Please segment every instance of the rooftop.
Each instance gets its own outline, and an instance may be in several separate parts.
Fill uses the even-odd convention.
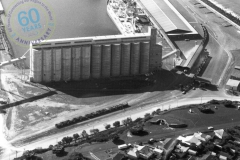
[[[229,79],[226,85],[228,86],[235,87],[237,88],[240,82],[240,81],[231,79]]]
[[[173,6],[168,0],[140,0],[142,3],[147,9],[164,30],[165,32],[169,34],[172,33],[190,33],[192,32],[197,33],[196,31],[187,21]]]

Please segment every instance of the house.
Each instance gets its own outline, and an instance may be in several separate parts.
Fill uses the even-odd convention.
[[[162,155],[163,151],[163,150],[156,148],[154,148],[153,152],[159,155]]]
[[[215,145],[215,148],[219,150],[222,150],[222,146],[218,145]]]
[[[199,139],[194,136],[189,140],[186,142],[189,142],[191,144],[196,144],[194,145],[198,146],[202,143],[201,142]]]
[[[216,156],[216,153],[215,152],[211,152],[212,157],[213,156]]]
[[[205,141],[208,141],[213,138],[209,135],[205,134],[201,134],[201,137],[205,139]]]
[[[240,81],[239,80],[229,79],[226,85],[226,89],[232,90],[235,91],[239,91],[240,84],[239,86]]]
[[[220,152],[219,155],[219,159],[222,160],[231,160],[232,158],[232,156],[225,152]]]
[[[222,139],[224,134],[224,130],[222,129],[218,129],[220,130],[214,130],[215,136],[219,138],[220,139]]]
[[[201,141],[207,141],[211,139],[212,137],[210,135],[204,134],[200,132],[196,132],[198,133],[194,133],[194,136]]]
[[[136,148],[132,148],[134,149],[128,151],[127,154],[129,158],[134,159],[138,159],[139,155],[140,155],[138,150]]]
[[[145,146],[139,150],[140,157],[144,159],[150,159],[152,156],[154,152],[153,151],[149,146]]]
[[[181,146],[183,145],[179,144],[175,147],[177,148],[181,151],[180,152],[184,153],[188,151],[189,147]]]
[[[118,149],[121,149],[119,150],[124,149],[125,149],[129,146],[126,144],[121,144],[123,145],[118,145]]]
[[[187,159],[190,160],[196,160],[196,157],[191,156]]]
[[[113,157],[106,159],[109,160],[123,160],[125,157],[125,155],[119,152],[114,155],[113,156]]]
[[[190,155],[196,155],[198,153],[196,151],[189,149],[188,152]]]
[[[227,157],[226,157],[222,155],[220,155],[219,158],[221,160],[227,160]]]
[[[204,160],[218,160],[218,158],[216,156],[210,155]]]

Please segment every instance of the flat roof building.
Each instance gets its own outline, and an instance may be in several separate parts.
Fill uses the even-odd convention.
[[[229,79],[226,85],[226,88],[232,90],[239,91],[240,90],[239,85],[240,81],[231,79]]]

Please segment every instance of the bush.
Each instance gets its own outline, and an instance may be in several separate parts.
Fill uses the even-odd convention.
[[[220,104],[218,100],[213,100],[215,99],[211,100],[207,103],[212,104]]]
[[[144,122],[145,122],[151,119],[152,118],[150,114],[151,113],[146,113],[144,116]]]
[[[108,123],[105,127],[105,129],[107,129],[111,128],[111,125],[109,124]]]
[[[138,117],[136,120],[134,120],[135,123],[142,122],[143,118]]]
[[[203,113],[208,113],[206,114],[210,113],[214,113],[214,111],[208,106],[202,105],[204,106],[199,106],[198,109]]]
[[[113,124],[114,127],[119,127],[120,126],[120,122],[119,121],[115,121]]]
[[[143,126],[141,125],[137,125],[139,126],[135,126],[130,129],[130,131],[133,135],[137,135],[141,132],[144,131]]]

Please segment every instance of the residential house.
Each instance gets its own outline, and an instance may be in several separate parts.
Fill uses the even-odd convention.
[[[152,157],[154,152],[153,153],[153,149],[148,146],[145,146],[139,150],[140,157],[147,160],[148,159],[150,159]]]
[[[196,155],[197,153],[198,152],[190,149],[189,148],[188,153],[191,155]]]
[[[218,160],[218,158],[216,156],[210,155],[208,157],[207,156],[205,160]]]
[[[117,153],[110,158],[106,159],[109,160],[123,160],[125,157],[125,155],[119,152]]]
[[[130,150],[127,152],[128,157],[132,159],[138,159],[139,155],[140,155],[138,150],[136,149],[138,148],[134,148]]]
[[[232,158],[232,156],[225,152],[220,152],[219,155],[219,159],[222,160],[231,160]]]

